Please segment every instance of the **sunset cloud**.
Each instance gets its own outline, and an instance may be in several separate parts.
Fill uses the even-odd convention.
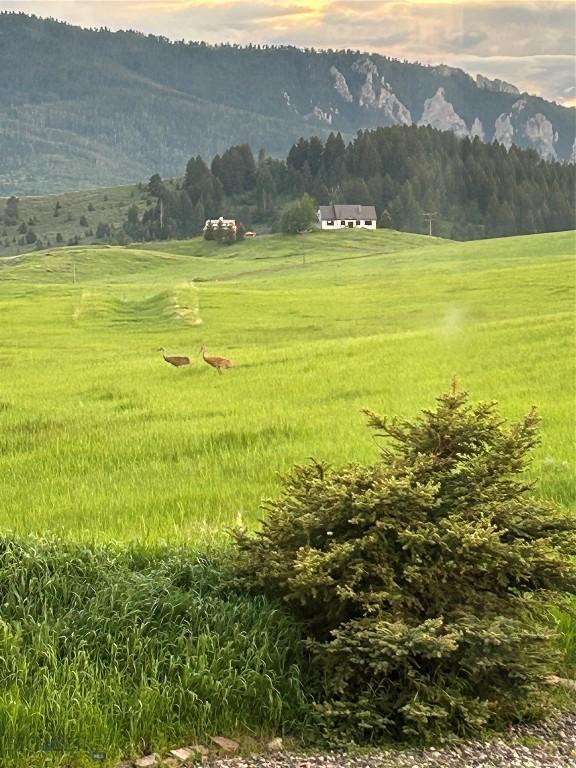
[[[359,49],[432,64],[444,63],[513,82],[522,88],[562,103],[572,103],[575,97],[574,86],[575,57],[574,52],[575,22],[572,0],[506,0],[502,3],[491,0],[244,0],[54,0],[0,0],[0,9],[30,12],[42,16],[51,16],[86,26],[107,26],[114,29],[129,28],[179,39],[204,40],[212,42],[291,44],[302,47]]]

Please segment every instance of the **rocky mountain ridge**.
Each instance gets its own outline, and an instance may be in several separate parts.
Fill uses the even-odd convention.
[[[575,111],[519,91],[513,85],[442,65],[432,67],[354,51],[326,51],[177,42],[138,33],[83,29],[59,22],[13,13],[0,13],[0,135],[0,195],[54,192],[91,186],[119,184],[146,178],[156,171],[164,175],[178,174],[190,156],[200,154],[208,159],[235,143],[250,143],[255,152],[262,148],[272,155],[283,155],[298,137],[339,131],[348,140],[359,130],[390,125],[427,125],[472,138],[535,149],[546,160],[569,161],[575,157]]]

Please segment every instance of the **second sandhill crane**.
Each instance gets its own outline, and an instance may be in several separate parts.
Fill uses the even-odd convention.
[[[179,367],[189,365],[190,361],[189,357],[185,356],[168,356],[164,353],[167,351],[163,348],[160,348],[158,351],[162,352],[163,359],[168,363],[175,367]]]
[[[218,370],[219,374],[221,374],[223,369],[228,369],[233,367],[232,361],[226,358],[217,356],[206,356],[204,347],[201,347],[200,351],[202,355],[204,361],[211,366]]]

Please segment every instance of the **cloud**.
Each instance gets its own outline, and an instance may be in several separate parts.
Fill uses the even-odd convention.
[[[574,84],[575,59],[574,52],[575,19],[571,0],[503,0],[348,0],[237,0],[32,0],[0,0],[0,9],[21,10],[65,19],[77,24],[135,29],[179,39],[205,40],[211,42],[292,44],[303,47],[361,49],[432,64],[446,63],[514,82],[520,87],[558,101],[572,99],[574,94],[565,90]]]

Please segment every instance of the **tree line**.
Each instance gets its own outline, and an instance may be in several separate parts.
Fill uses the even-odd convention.
[[[317,137],[301,139],[291,147],[284,161],[267,156],[262,150],[256,159],[248,144],[233,146],[207,164],[199,155],[190,159],[181,182],[169,186],[156,174],[148,184],[150,204],[142,216],[135,207],[129,211],[122,230],[132,241],[190,237],[201,233],[206,218],[233,217],[250,227],[257,225],[279,229],[283,212],[290,202],[307,194],[318,204],[341,203],[375,205],[380,225],[417,233],[427,232],[426,213],[433,214],[435,235],[461,240],[574,229],[575,166],[569,164],[543,161],[535,151],[484,143],[427,127],[397,126],[361,131],[347,145],[339,133],[331,133],[325,141]]]

